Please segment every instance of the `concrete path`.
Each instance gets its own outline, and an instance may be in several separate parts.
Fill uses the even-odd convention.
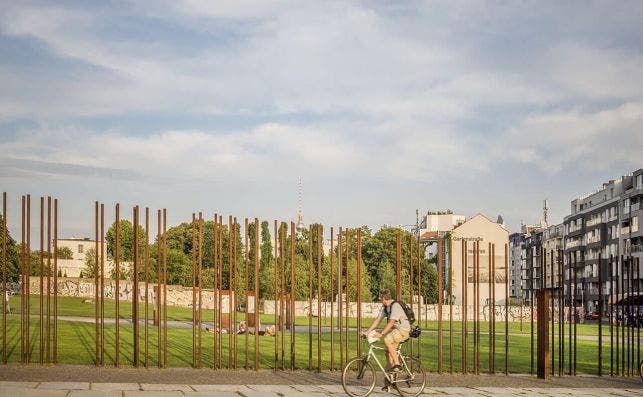
[[[312,371],[224,370],[177,368],[160,369],[156,368],[102,367],[67,365],[48,366],[9,364],[0,366],[0,397],[38,396],[93,397],[112,396],[116,397],[231,396],[241,397],[268,396],[309,396],[318,397],[346,395],[341,386],[341,373],[328,371],[317,373]],[[555,377],[548,380],[542,380],[526,375],[446,375],[428,374],[424,396],[525,397],[583,396],[588,397],[643,396],[643,381],[638,377],[599,377],[595,376]],[[382,392],[378,383],[373,396],[397,395]]]

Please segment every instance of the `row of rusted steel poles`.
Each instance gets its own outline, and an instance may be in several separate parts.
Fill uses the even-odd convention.
[[[150,287],[150,255],[149,251],[150,219],[149,208],[145,208],[145,220],[144,237],[140,233],[140,206],[134,206],[132,210],[133,230],[132,261],[132,338],[133,353],[132,362],[134,366],[150,366],[149,298]],[[95,214],[94,218],[95,230],[94,282],[95,318],[95,365],[100,366],[105,365],[105,295],[107,291],[105,280],[105,208],[103,203],[95,202]],[[154,296],[153,322],[157,329],[157,366],[167,367],[167,256],[166,231],[166,209],[157,211],[157,277]],[[113,364],[117,366],[121,364],[120,356],[121,300],[121,227],[120,204],[115,204],[113,269],[114,273],[114,357]],[[140,334],[140,274],[143,267],[144,284],[143,335]],[[143,339],[143,359],[141,362],[141,339]]]
[[[57,318],[57,299],[58,295],[57,282],[57,254],[56,250],[58,229],[58,200],[54,198],[52,207],[52,197],[40,197],[40,225],[39,229],[40,245],[36,268],[39,275],[38,290],[39,294],[38,307],[38,340],[39,364],[57,363]],[[32,359],[32,348],[30,336],[31,320],[30,303],[30,292],[31,286],[30,277],[32,270],[31,241],[31,195],[22,195],[21,200],[21,213],[20,292],[21,309],[20,326],[20,361],[25,364],[30,363]],[[7,194],[3,191],[2,218],[2,294],[7,294]],[[2,362],[6,364],[8,359],[7,340],[7,301],[3,295],[2,312]]]

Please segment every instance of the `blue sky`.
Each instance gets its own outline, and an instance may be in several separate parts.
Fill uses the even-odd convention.
[[[643,3],[637,1],[595,2],[407,2],[189,1],[147,2],[140,1],[90,2],[1,2],[0,27],[0,189],[10,194],[10,224],[16,227],[20,194],[52,195],[61,199],[61,226],[63,236],[91,234],[94,199],[105,203],[111,211],[114,203],[168,208],[170,224],[186,220],[194,211],[263,219],[296,220],[298,179],[302,178],[304,221],[337,226],[414,224],[416,210],[451,209],[468,217],[480,212],[493,219],[501,213],[510,232],[541,219],[542,199],[549,198],[553,223],[562,221],[573,198],[597,188],[602,182],[643,167]]]

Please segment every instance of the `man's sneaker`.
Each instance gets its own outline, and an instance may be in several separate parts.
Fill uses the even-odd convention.
[[[397,364],[393,366],[389,369],[390,374],[391,373],[396,373],[401,371],[402,369],[401,365]]]

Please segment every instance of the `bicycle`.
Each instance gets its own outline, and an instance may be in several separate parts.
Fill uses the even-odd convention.
[[[643,360],[641,360],[639,364],[639,374],[642,380],[643,380]]]
[[[374,351],[381,350],[385,351],[386,348],[374,345],[380,339],[368,338],[369,348],[366,354],[354,358],[349,361],[344,368],[342,374],[342,385],[346,393],[353,397],[366,397],[374,390],[377,378],[376,370],[373,364],[374,361],[383,375],[386,391],[390,391],[390,386],[392,386],[403,396],[415,397],[422,393],[426,383],[426,375],[419,359],[408,355],[401,354],[401,347],[404,341],[398,347],[397,352],[402,368],[399,372],[388,373],[377,357]],[[368,339],[364,335],[362,339]]]

